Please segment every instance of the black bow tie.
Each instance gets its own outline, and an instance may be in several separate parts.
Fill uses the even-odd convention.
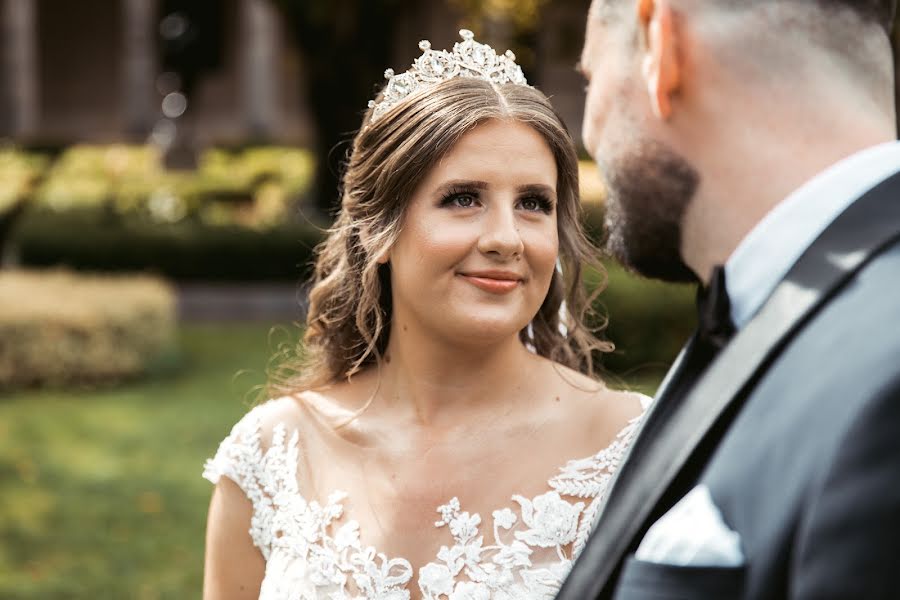
[[[716,266],[713,270],[708,287],[698,289],[697,299],[698,313],[698,339],[709,344],[718,350],[725,346],[736,331],[730,315],[731,306],[725,282],[725,271],[723,266]]]

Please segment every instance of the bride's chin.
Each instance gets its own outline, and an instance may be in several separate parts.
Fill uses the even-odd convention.
[[[482,347],[497,345],[518,337],[520,331],[527,326],[527,321],[523,324],[518,320],[512,320],[507,318],[476,318],[461,320],[446,328],[450,338],[456,340],[462,345],[467,346],[474,345]]]

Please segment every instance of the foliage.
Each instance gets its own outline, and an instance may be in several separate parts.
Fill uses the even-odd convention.
[[[47,158],[40,155],[24,153],[11,148],[0,148],[0,216],[32,193],[32,187],[46,168]]]
[[[278,224],[261,231],[239,225],[210,223],[208,217],[203,221],[186,219],[176,223],[154,223],[138,215],[118,215],[99,208],[84,208],[57,213],[45,210],[35,210],[25,215],[13,235],[12,244],[20,264],[32,267],[63,265],[74,269],[98,271],[151,271],[174,279],[246,281],[251,280],[299,280],[307,274],[313,248],[321,238],[321,230],[310,223]]]
[[[313,199],[321,215],[331,214],[338,201],[338,178],[348,141],[359,127],[366,104],[376,93],[375,87],[391,58],[391,45],[400,12],[413,12],[422,4],[421,0],[285,0],[272,0],[281,11],[294,44],[302,57],[305,76],[303,90],[307,97],[312,119],[316,126],[315,148],[316,164]]]
[[[173,291],[159,279],[146,277],[104,277],[77,275],[63,271],[47,272],[3,271],[0,275],[0,356],[0,390],[26,385],[113,381],[143,373],[154,368],[173,353],[175,332],[175,299]]]
[[[158,154],[152,146],[143,147],[119,145],[105,146],[78,146],[68,148],[49,169],[43,184],[35,193],[35,201],[53,210],[60,211],[72,208],[109,203],[120,211],[146,200],[164,176]]]
[[[660,379],[696,326],[695,287],[690,285],[676,285],[645,279],[629,273],[611,260],[605,263],[607,279],[606,287],[599,297],[596,306],[598,313],[608,319],[607,336],[616,346],[615,351],[602,357],[602,363],[607,376],[625,381]],[[603,279],[602,275],[592,271],[587,276],[589,283],[595,285]]]
[[[312,155],[307,150],[277,147],[258,147],[235,151],[212,149],[203,153],[197,172],[173,172],[162,169],[159,153],[152,147],[115,145],[109,146],[82,146],[68,148],[43,176],[43,183],[34,191],[30,208],[11,232],[10,246],[21,264],[33,266],[65,265],[80,269],[111,271],[152,270],[177,278],[212,279],[295,279],[302,275],[321,232],[313,225],[298,218],[293,208],[309,188],[314,166]]]
[[[136,213],[156,222],[177,222],[187,218],[215,224],[237,224],[265,230],[286,220],[293,201],[308,190],[313,172],[313,159],[306,150],[278,147],[250,148],[240,152],[210,149],[201,156],[199,169],[193,173],[163,170],[160,153],[151,146],[96,146],[78,145],[67,149],[48,171],[44,182],[34,193],[36,204],[58,212],[79,208],[106,207],[111,213],[126,214]]]
[[[0,597],[20,600],[94,598],[149,600],[199,598],[202,576],[205,519],[212,486],[200,477],[204,460],[211,455],[232,424],[246,411],[243,392],[260,383],[268,355],[268,325],[188,325],[183,328],[178,341],[186,367],[164,379],[140,381],[117,389],[44,390],[20,392],[0,398],[0,537]],[[254,372],[235,376],[243,368]]]
[[[467,22],[474,23],[481,23],[486,20],[503,21],[511,21],[518,29],[532,29],[537,25],[541,8],[550,0],[449,0],[450,4],[460,9],[466,17]]]

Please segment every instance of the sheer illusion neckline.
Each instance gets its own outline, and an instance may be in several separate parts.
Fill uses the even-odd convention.
[[[344,504],[349,495],[337,488],[322,502],[305,498],[300,489],[297,473],[301,458],[300,432],[279,421],[263,445],[263,419],[265,404],[252,409],[238,422],[205,467],[202,475],[214,484],[224,475],[239,485],[253,505],[249,534],[267,562],[260,600],[303,600],[324,598],[331,600],[409,600],[411,584],[425,600],[552,599],[585,544],[610,481],[639,427],[640,416],[630,421],[607,446],[591,456],[566,461],[547,482],[546,492],[530,497],[513,494],[508,505],[484,514],[469,512],[455,496],[436,508],[434,527],[445,530],[446,541],[432,561],[420,567],[417,573],[408,559],[390,556],[360,541],[360,522],[346,518]]]

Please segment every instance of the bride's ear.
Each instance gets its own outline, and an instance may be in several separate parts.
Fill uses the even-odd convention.
[[[662,120],[668,120],[672,113],[672,98],[678,91],[681,81],[680,65],[678,51],[678,34],[675,27],[673,10],[668,0],[639,0],[637,4],[639,25],[643,31],[645,43],[642,70],[652,108],[655,115]]]

